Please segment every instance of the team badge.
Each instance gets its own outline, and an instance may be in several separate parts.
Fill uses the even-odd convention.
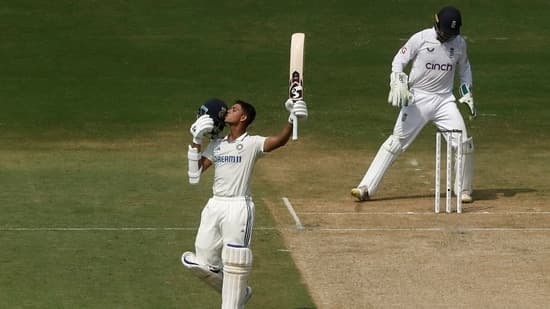
[[[239,151],[243,149],[244,147],[244,145],[242,144],[237,144],[236,147],[237,150]]]

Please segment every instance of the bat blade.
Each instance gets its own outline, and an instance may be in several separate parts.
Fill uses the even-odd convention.
[[[303,87],[303,69],[304,55],[305,33],[293,33],[291,37],[290,59],[289,78],[289,98],[294,101],[303,100],[304,96]],[[298,135],[298,122],[296,117],[294,117],[293,126],[293,132],[292,139],[297,141]]]
[[[289,73],[290,71],[289,82],[289,98],[294,100],[298,100],[303,99],[303,67],[305,35],[304,33],[294,33],[291,38],[290,61],[290,66]]]

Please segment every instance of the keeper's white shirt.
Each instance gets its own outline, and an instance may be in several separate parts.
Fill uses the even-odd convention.
[[[446,94],[452,92],[455,72],[458,72],[459,78],[461,83],[472,84],[472,76],[470,64],[468,59],[466,42],[462,36],[458,35],[454,38],[446,42],[442,43],[437,40],[437,35],[434,28],[429,28],[415,33],[397,53],[394,58],[392,64],[392,72],[402,72],[406,66],[411,60],[413,61],[409,77],[409,88],[431,93]]]
[[[227,137],[215,139],[211,141],[202,155],[213,163],[215,169],[214,174],[213,195],[220,197],[247,197],[251,195],[250,186],[251,177],[256,160],[263,155],[263,148],[266,137],[260,136],[251,136],[246,132],[236,139],[230,142]]]

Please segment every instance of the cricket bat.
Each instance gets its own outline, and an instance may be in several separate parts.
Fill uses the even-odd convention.
[[[289,83],[289,98],[295,102],[299,100],[303,100],[304,96],[303,91],[303,63],[304,49],[305,33],[293,33],[291,37],[290,58]],[[298,118],[294,115],[290,116],[295,118],[293,118],[293,127],[292,140],[298,140]]]

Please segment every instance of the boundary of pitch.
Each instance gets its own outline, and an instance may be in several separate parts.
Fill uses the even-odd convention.
[[[508,231],[515,232],[550,232],[550,227],[533,227],[517,228],[503,227],[499,228],[481,227],[427,227],[405,228],[380,227],[366,228],[338,228],[316,227],[308,227],[302,226],[299,230],[312,231],[337,232],[378,232],[382,231],[389,232],[398,232],[402,231],[411,232],[496,232],[504,232]],[[0,232],[60,232],[71,231],[76,232],[81,231],[85,232],[92,231],[182,231],[195,231],[197,227],[0,227]],[[290,227],[256,227],[255,230],[297,230],[296,226]]]
[[[431,212],[410,212],[412,211],[404,212],[341,212],[323,212],[305,211],[303,212],[299,212],[296,214],[305,215],[355,215],[353,216],[362,215],[380,215],[397,216],[418,215],[439,215]],[[495,216],[502,215],[550,215],[550,212],[546,211],[519,211],[499,212],[477,211],[475,212],[464,212],[460,214],[460,216],[477,215],[491,215]],[[442,212],[440,215],[445,215]]]
[[[530,232],[545,232],[550,231],[550,227],[526,227],[522,228],[502,227],[498,228],[484,227],[431,227],[401,228],[384,227],[346,228],[310,227],[304,226],[301,221],[299,215],[325,215],[329,216],[342,215],[379,215],[398,216],[421,215],[437,215],[432,212],[301,212],[297,213],[287,197],[282,197],[283,202],[294,221],[294,228],[280,227],[255,227],[255,230],[287,230],[292,229],[314,231],[337,232],[378,232],[382,231],[391,232],[397,232],[401,231],[412,232],[499,232],[509,231]],[[0,227],[0,231],[6,232],[29,231],[195,231],[198,227]],[[461,214],[462,215],[550,215],[550,212],[542,211],[490,212],[484,211]]]

